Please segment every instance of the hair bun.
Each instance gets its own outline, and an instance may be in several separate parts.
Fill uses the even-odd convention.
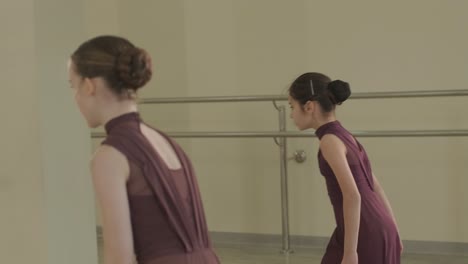
[[[129,89],[136,90],[144,86],[151,78],[152,74],[152,70],[151,59],[149,55],[145,50],[137,48],[130,48],[121,53],[120,53],[116,60],[116,67],[117,75],[123,85],[122,89],[123,88]]]
[[[328,84],[328,88],[332,96],[332,101],[336,104],[340,104],[347,100],[351,94],[351,91],[349,83],[339,80],[334,80]]]

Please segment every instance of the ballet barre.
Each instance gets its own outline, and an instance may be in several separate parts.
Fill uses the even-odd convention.
[[[210,103],[233,102],[242,102],[283,101],[289,100],[287,95],[257,95],[255,96],[219,96],[197,97],[185,97],[163,98],[146,98],[138,100],[140,104],[163,104],[186,103]],[[422,91],[378,92],[359,92],[353,93],[350,97],[350,99],[378,99],[401,98],[413,98],[436,97],[468,96],[468,90],[441,90],[439,91]]]
[[[256,96],[221,96],[199,97],[152,98],[145,98],[138,101],[139,104],[165,104],[188,103],[208,103],[243,102],[272,102],[278,113],[279,127],[279,131],[247,131],[225,132],[168,132],[167,134],[174,138],[273,138],[280,149],[280,169],[281,191],[282,231],[282,252],[286,254],[292,252],[290,245],[288,179],[287,164],[288,160],[287,153],[287,138],[306,138],[315,136],[314,132],[299,132],[286,130],[286,107],[277,105],[277,101],[285,101],[289,98],[285,95],[258,95]],[[436,91],[405,91],[383,92],[357,92],[352,94],[350,99],[375,99],[408,98],[447,97],[464,96],[468,96],[468,90],[440,90]],[[359,137],[457,137],[463,137],[468,136],[468,130],[395,130],[391,131],[351,131],[354,136]],[[105,137],[105,133],[99,132],[93,132],[90,137],[97,139]]]
[[[302,138],[315,137],[314,132],[298,132],[288,131],[284,132],[268,131],[244,131],[222,132],[206,132],[201,131],[197,132],[164,132],[174,138],[282,138],[280,137],[289,138]],[[350,131],[355,137],[371,137],[369,138],[378,137],[460,137],[468,136],[468,130],[395,130],[391,131]],[[92,138],[105,138],[105,133],[101,132],[95,132],[91,134]]]

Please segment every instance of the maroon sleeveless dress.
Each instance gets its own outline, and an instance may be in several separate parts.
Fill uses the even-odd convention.
[[[325,124],[318,128],[315,132],[319,139],[328,134],[333,134],[343,142],[347,149],[347,159],[356,184],[361,196],[361,206],[360,223],[357,252],[359,260],[359,264],[400,264],[400,253],[401,251],[399,235],[395,224],[390,214],[376,192],[374,192],[374,186],[370,162],[364,149],[360,143],[337,121],[333,121]],[[321,173],[325,178],[328,192],[334,210],[335,220],[337,226],[333,233],[321,263],[324,264],[340,264],[343,258],[344,244],[344,228],[343,199],[341,190],[335,175],[319,149],[318,158],[319,166]]]
[[[134,242],[134,250],[139,264],[220,264],[219,260],[212,248],[206,223],[204,211],[195,173],[190,160],[178,144],[164,134],[158,131],[172,146],[181,163],[182,168],[178,170],[171,170],[140,130],[141,121],[139,113],[131,112],[110,120],[105,126],[107,136],[102,144],[109,145],[121,152],[128,160],[130,168],[130,173],[127,185],[127,189]]]

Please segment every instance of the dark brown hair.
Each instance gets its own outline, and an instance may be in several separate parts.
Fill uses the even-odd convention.
[[[152,73],[151,59],[148,53],[144,50],[137,47],[126,39],[115,36],[100,36],[89,40],[80,45],[76,51],[72,54],[71,58],[77,73],[83,77],[89,78],[102,77],[116,94],[120,95],[130,91],[136,91],[147,83],[151,79]]]
[[[323,111],[327,113],[335,109],[335,106],[342,103],[350,97],[351,93],[349,83],[339,80],[332,81],[329,77],[323,74],[314,72],[308,72],[310,73],[305,73],[298,77],[291,85],[289,89],[289,95],[303,105],[307,103],[307,101],[317,101],[320,105]]]

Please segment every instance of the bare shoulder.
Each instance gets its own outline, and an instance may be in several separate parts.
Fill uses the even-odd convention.
[[[102,178],[113,177],[117,177],[121,176],[127,179],[129,172],[129,167],[127,159],[122,153],[115,148],[111,146],[107,145],[100,145],[96,150],[92,158],[91,163],[91,167],[93,178],[99,177]]]
[[[346,151],[346,148],[344,144],[341,139],[340,139],[336,136],[332,134],[326,134],[321,138],[320,143],[320,148],[323,153],[324,151],[324,154],[329,153],[335,153],[339,152]]]

